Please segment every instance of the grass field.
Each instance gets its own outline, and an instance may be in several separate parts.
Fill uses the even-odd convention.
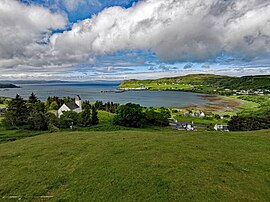
[[[169,78],[165,78],[150,80],[131,80],[123,81],[120,86],[122,88],[138,88],[143,87],[154,90],[188,90],[188,91],[192,90],[197,92],[212,93],[216,91],[214,90],[223,91],[226,89],[248,90],[251,89],[270,89],[270,76],[260,76],[238,77],[234,77],[222,76],[210,74],[193,74],[191,75],[181,76]]]
[[[3,108],[7,106],[4,104],[0,104],[0,108]]]
[[[211,124],[213,125],[218,124],[226,124],[227,122],[227,120],[223,119],[218,119],[208,120],[203,118],[197,117],[190,117],[178,116],[173,117],[179,122],[191,122],[189,123],[193,122],[197,125],[207,126]]]
[[[38,135],[45,133],[45,132],[32,131],[24,130],[7,130],[4,128],[0,126],[0,144],[4,142],[14,141],[17,140],[21,139]]]
[[[169,130],[160,131],[135,129],[128,131],[94,132],[63,132],[40,135],[0,144],[0,199],[5,200],[11,198],[16,200],[35,201],[45,200],[52,201],[186,201],[270,201],[270,131],[243,132],[231,133],[203,132],[182,132]]]

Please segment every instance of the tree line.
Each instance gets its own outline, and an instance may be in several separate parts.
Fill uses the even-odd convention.
[[[141,128],[147,126],[168,126],[169,124],[169,119],[171,115],[169,110],[164,108],[157,109],[151,108],[144,108],[137,104],[128,103],[128,104],[119,106],[116,111],[116,115],[113,120],[114,124],[128,127],[132,127]]]
[[[104,103],[101,101],[96,101],[94,105],[97,108],[95,109],[106,111],[112,113],[116,113],[117,109],[118,108],[120,104],[118,103],[108,102]]]
[[[231,120],[230,120],[228,124],[230,132],[231,131],[248,131],[266,129],[270,129],[270,110],[262,110],[262,111],[252,114],[251,113],[248,115],[244,114],[244,115],[233,116]]]
[[[26,100],[17,94],[16,97],[8,102],[7,110],[4,114],[3,124],[10,128],[24,129],[42,131],[57,131],[61,129],[77,127],[90,127],[99,123],[98,114],[98,110],[103,110],[115,114],[113,122],[116,125],[131,127],[160,126],[169,126],[170,110],[163,108],[158,109],[150,108],[144,108],[137,104],[129,103],[125,105],[121,105],[117,103],[110,102],[104,103],[101,101],[97,101],[91,105],[89,101],[85,101],[81,104],[83,109],[81,113],[77,113],[72,111],[67,111],[63,113],[59,119],[55,111],[55,110],[59,109],[63,103],[75,101],[74,99],[69,97],[59,98],[55,96],[53,97],[48,97],[47,102],[41,102],[33,92],[27,100]]]
[[[28,99],[29,100],[24,100],[21,96],[17,94],[15,98],[10,100],[8,103],[7,110],[4,114],[3,124],[8,127],[13,128],[22,129],[37,130],[44,131],[48,130],[53,131],[59,130],[59,128],[71,128],[75,126],[87,127],[99,124],[98,116],[98,112],[94,105],[92,107],[89,102],[85,102],[83,111],[80,113],[69,111],[65,112],[59,119],[55,113],[50,111],[53,103],[57,104],[57,108],[53,108],[53,110],[59,108],[61,104],[70,101],[74,101],[74,99],[68,97],[60,99],[57,97],[49,97],[46,103],[42,102],[38,99],[33,92]]]

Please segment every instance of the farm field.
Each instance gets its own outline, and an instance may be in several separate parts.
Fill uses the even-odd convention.
[[[134,129],[132,130],[108,131],[87,131],[48,133],[0,144],[0,198],[3,199],[42,200],[57,201],[61,200],[74,201],[204,201],[270,201],[270,158],[270,134],[269,130],[250,132],[233,132],[228,133],[216,132],[193,132],[147,129]]]

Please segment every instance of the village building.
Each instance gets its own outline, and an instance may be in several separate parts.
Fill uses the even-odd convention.
[[[180,130],[193,131],[195,130],[195,126],[193,122],[192,123],[186,122],[177,122],[177,121],[173,123],[170,123],[170,125],[173,129]]]
[[[82,103],[81,99],[79,95],[78,95],[75,97],[75,101],[74,102],[64,103],[58,110],[58,117],[60,118],[62,114],[66,111],[73,111],[77,113],[83,112],[82,111]]]
[[[220,119],[224,119],[224,115],[220,114],[218,115]]]
[[[189,113],[185,113],[184,116],[198,117],[205,117],[206,116],[204,112],[191,112]]]
[[[218,131],[222,131],[229,132],[228,125],[220,125],[216,124],[214,127],[215,130]]]

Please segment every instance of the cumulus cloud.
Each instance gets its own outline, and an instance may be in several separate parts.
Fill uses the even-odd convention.
[[[104,10],[97,15],[73,24],[72,29],[61,33],[53,33],[52,30],[66,28],[66,19],[61,15],[37,6],[26,6],[14,0],[1,0],[0,5],[0,22],[1,30],[0,35],[1,39],[0,44],[0,65],[6,67],[17,67],[21,65],[36,66],[46,66],[51,67],[78,64],[94,64],[97,56],[110,54],[124,50],[139,50],[150,51],[156,54],[160,60],[168,63],[183,62],[215,61],[215,59],[225,55],[229,58],[236,58],[240,60],[253,60],[259,56],[267,58],[270,54],[270,0],[148,0],[142,0],[128,9],[120,7],[111,7]],[[65,0],[67,8],[74,9],[83,1]]]
[[[84,0],[64,0],[64,2],[63,0],[64,4],[68,10],[74,10],[82,3],[83,3]]]
[[[210,67],[210,65],[208,64],[204,64],[200,67],[202,68],[209,69]]]
[[[101,54],[106,54],[121,50],[134,50],[139,49],[146,50],[150,50],[156,53],[162,60],[171,62],[180,61],[202,61],[214,58],[221,54],[233,54],[248,58],[256,57],[258,54],[270,52],[270,17],[270,3],[266,0],[188,0],[177,1],[175,0],[143,0],[131,8],[127,9],[119,7],[114,7],[106,9],[93,18],[82,21],[73,25],[72,30],[52,36],[51,41],[56,55],[70,55],[83,58],[92,57]]]
[[[40,65],[44,63],[43,57],[46,55],[45,52],[49,51],[48,48],[43,45],[47,41],[49,37],[49,33],[56,29],[64,29],[66,25],[66,19],[62,15],[58,14],[53,14],[48,10],[44,8],[36,6],[27,6],[22,4],[17,1],[13,0],[0,0],[0,25],[1,29],[0,34],[0,63],[1,67],[13,67],[19,65],[29,64],[30,65],[34,64],[36,65]]]
[[[134,71],[133,69],[129,68],[119,68],[111,66],[107,66],[109,67],[95,67],[93,70],[97,72],[106,73],[120,73],[124,71],[126,72],[129,71]]]

